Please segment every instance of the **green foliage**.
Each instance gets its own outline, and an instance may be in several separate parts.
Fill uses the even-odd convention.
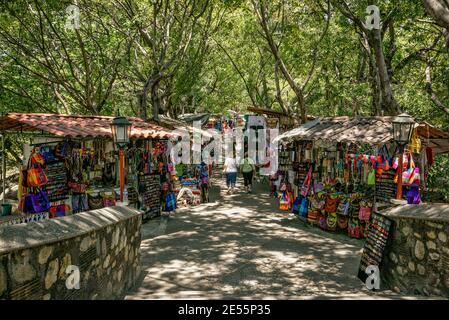
[[[155,92],[162,102],[162,110],[173,116],[186,112],[202,112],[225,113],[229,110],[245,111],[247,107],[253,105],[280,110],[281,103],[295,107],[295,93],[282,74],[278,73],[280,91],[278,97],[275,69],[276,60],[271,52],[258,20],[251,0],[202,0],[199,4],[208,3],[208,11],[194,22],[182,24],[183,5],[188,7],[192,1],[158,1],[172,7],[177,5],[173,20],[164,11],[156,12],[152,2],[145,0],[78,0],[81,13],[81,27],[79,34],[64,27],[67,17],[66,8],[72,1],[19,0],[0,3],[0,113],[9,111],[114,114],[119,108],[124,115],[139,115],[139,98],[148,79],[161,68],[157,60],[165,62],[173,57],[177,61],[165,73]],[[364,50],[364,38],[356,23],[343,14],[339,8],[340,0],[254,0],[267,5],[270,29],[283,61],[298,85],[303,88],[307,113],[318,116],[361,115],[373,115],[373,102],[376,95],[373,72],[377,67],[373,52]],[[345,1],[355,16],[364,22],[367,4],[377,3],[381,13],[383,47],[395,97],[402,108],[417,118],[427,121],[449,131],[449,115],[432,101],[427,91],[426,66],[431,61],[432,88],[444,105],[449,105],[449,48],[441,29],[425,12],[422,1],[399,0],[359,1]],[[176,55],[177,50],[191,31],[191,39],[182,57]],[[148,33],[155,47],[146,42],[140,28],[151,30],[156,30]],[[326,30],[327,4],[331,2],[329,26]],[[191,15],[199,14],[202,6],[196,6]],[[82,41],[87,55],[83,55],[79,37]],[[149,98],[149,111],[152,102]]]
[[[429,171],[428,183],[428,187],[431,192],[429,193],[428,200],[435,202],[449,202],[449,185],[448,181],[449,167],[449,155],[441,155],[435,157],[435,163]]]

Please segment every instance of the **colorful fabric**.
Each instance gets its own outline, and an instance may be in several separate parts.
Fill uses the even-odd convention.
[[[182,163],[176,164],[175,168],[176,174],[176,175],[180,177],[183,176],[184,172],[184,165]]]

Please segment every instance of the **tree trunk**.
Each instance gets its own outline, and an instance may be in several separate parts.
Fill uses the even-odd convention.
[[[282,98],[282,94],[280,85],[279,72],[279,67],[277,62],[275,62],[275,68],[274,73],[275,77],[276,93],[276,100],[279,104],[284,113],[289,113],[289,111],[285,106],[284,102]]]
[[[448,3],[443,0],[423,0],[423,2],[427,12],[432,16],[439,25],[445,28],[449,28],[449,9],[447,4]]]
[[[276,62],[279,66],[280,70],[287,81],[289,85],[295,94],[297,98],[297,102],[299,107],[299,114],[301,123],[305,123],[307,120],[305,106],[305,101],[303,92],[300,86],[296,82],[294,78],[287,68],[280,54],[278,47],[275,42],[272,35],[271,31],[269,30],[268,21],[267,22],[268,16],[267,8],[263,1],[259,2],[260,8],[259,10],[258,7],[253,0],[253,6],[258,16],[259,22],[263,30],[270,49]]]
[[[381,110],[381,105],[382,97],[380,89],[380,81],[377,66],[371,54],[369,58],[369,63],[370,85],[372,93],[371,102],[371,113],[373,116],[377,116],[382,115]]]
[[[144,120],[146,121],[148,117],[147,114],[147,103],[148,87],[146,86],[144,86],[143,90],[140,92],[138,96],[139,100],[139,117]]]
[[[445,47],[447,55],[448,67],[449,65],[449,28],[444,28],[443,33],[445,40]]]
[[[151,98],[153,114],[153,120],[157,122],[159,122],[159,113],[161,109],[160,96],[159,98],[158,89],[158,83],[154,83],[151,87]]]
[[[381,33],[379,29],[373,29],[370,34],[371,44],[375,54],[375,58],[377,66],[380,81],[382,96],[382,105],[385,115],[395,115],[399,113],[399,106],[396,101],[394,97],[392,88],[391,81],[386,63],[382,44]]]

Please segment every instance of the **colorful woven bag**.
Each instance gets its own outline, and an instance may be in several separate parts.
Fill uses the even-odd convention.
[[[48,182],[48,178],[45,173],[45,172],[42,168],[38,167],[39,168],[32,168],[27,171],[27,185],[30,187],[39,187],[46,184]]]
[[[299,213],[302,217],[307,218],[308,214],[309,200],[306,196],[301,202],[301,204],[299,209]]]
[[[326,220],[327,228],[327,230],[331,231],[335,231],[337,227],[337,214],[335,213],[329,213]]]

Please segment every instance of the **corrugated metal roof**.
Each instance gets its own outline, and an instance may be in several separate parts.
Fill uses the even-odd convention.
[[[372,145],[379,145],[393,141],[393,137],[392,122],[395,117],[333,117],[329,118],[320,118],[309,122],[296,128],[286,132],[278,136],[275,141],[314,140],[320,140],[332,142],[341,142],[364,143]],[[445,153],[449,152],[449,134],[425,122],[418,124],[418,133],[423,140],[428,142],[429,146],[433,148],[435,153]]]
[[[113,117],[105,116],[90,116],[70,115],[31,113],[17,113],[11,112],[0,118],[0,130],[10,131],[8,130],[23,131],[34,131],[45,132],[55,136],[76,138],[99,137],[111,138],[112,134],[110,125]],[[161,126],[151,123],[146,122],[142,119],[134,117],[127,117],[132,124],[131,138],[140,138],[165,139],[171,136],[170,130]]]

